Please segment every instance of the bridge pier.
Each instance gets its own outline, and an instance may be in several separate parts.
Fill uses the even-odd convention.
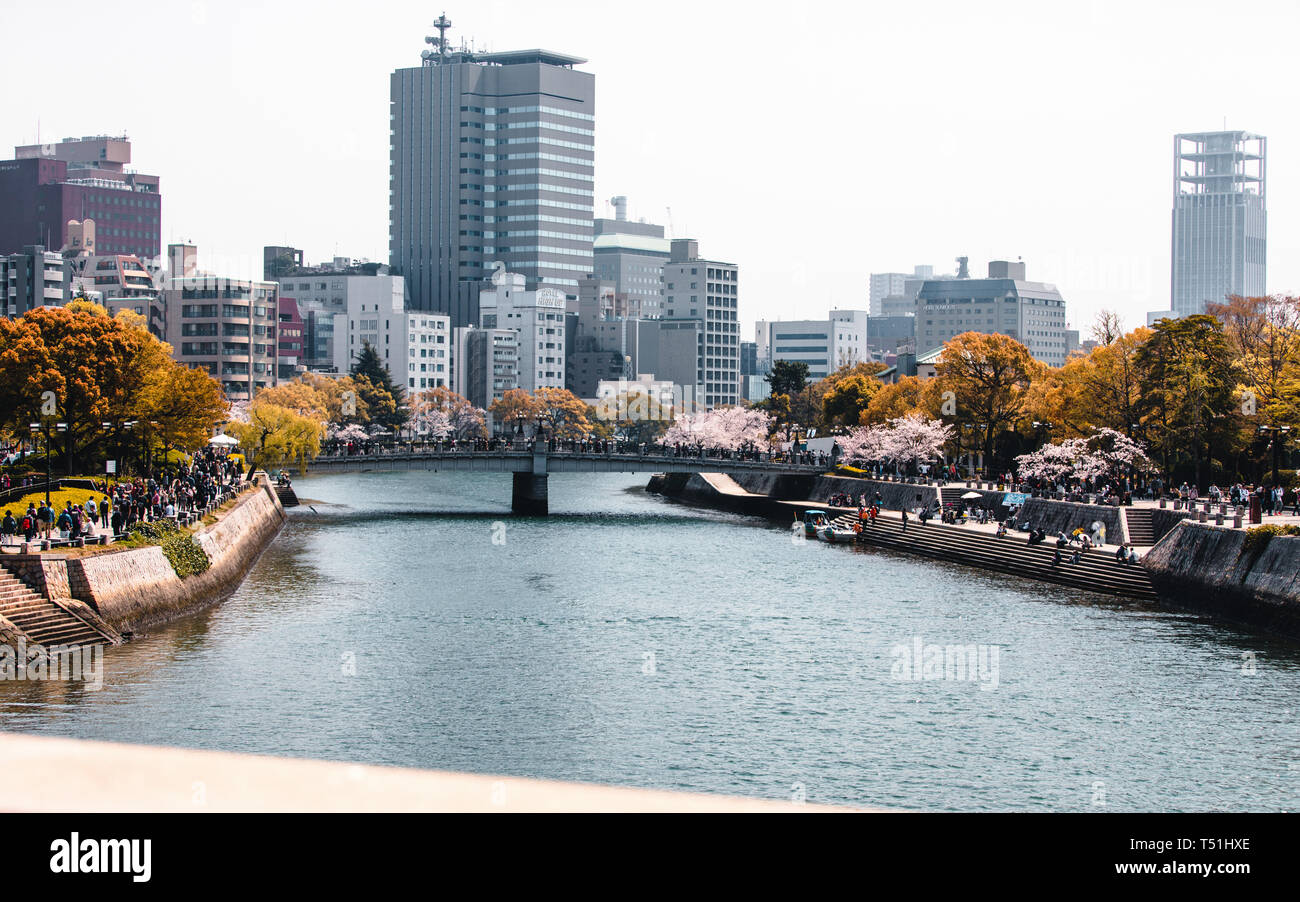
[[[531,472],[513,472],[512,510],[516,515],[527,516],[546,516],[548,512],[548,475],[544,473],[539,474]]]

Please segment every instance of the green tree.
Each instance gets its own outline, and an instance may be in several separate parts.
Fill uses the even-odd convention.
[[[776,360],[773,364],[771,371],[765,376],[765,380],[770,384],[772,395],[788,395],[793,396],[803,392],[808,382],[808,363],[782,360]]]
[[[395,384],[388,369],[383,363],[377,351],[367,342],[351,368],[350,372],[360,399],[368,410],[371,422],[395,431],[403,427],[410,415],[405,405],[405,389]]]
[[[1148,340],[1138,350],[1134,358],[1140,381],[1140,407],[1150,440],[1160,457],[1163,471],[1172,477],[1179,462],[1189,461],[1197,484],[1203,486],[1207,468],[1213,460],[1216,447],[1224,457],[1230,449],[1232,434],[1241,428],[1235,402],[1237,381],[1232,350],[1219,321],[1213,316],[1202,314],[1176,319],[1163,319],[1156,323]]]

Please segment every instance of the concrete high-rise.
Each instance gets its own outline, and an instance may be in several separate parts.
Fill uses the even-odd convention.
[[[277,384],[278,370],[277,326],[279,319],[279,287],[276,283],[218,276],[199,271],[197,264],[197,249],[192,245],[168,245],[171,275],[162,294],[166,311],[166,339],[172,346],[174,359],[187,366],[203,369],[220,381],[229,401],[251,401],[258,391]]]
[[[523,274],[506,273],[495,279],[491,287],[482,289],[479,302],[482,329],[510,329],[516,331],[518,352],[516,384],[518,388],[531,392],[541,388],[563,388],[565,383],[566,343],[565,313],[567,300],[563,291],[549,286],[527,291]]]
[[[407,280],[412,308],[449,314],[454,327],[478,324],[478,290],[496,269],[524,275],[531,290],[545,285],[575,295],[579,279],[593,271],[594,75],[576,70],[583,58],[539,49],[492,53],[450,49],[445,31],[451,24],[443,17],[438,20],[439,37],[426,39],[435,48],[422,53],[422,66],[397,70],[391,75],[390,200],[390,262]]]
[[[653,319],[662,316],[663,284],[663,266],[670,258],[670,240],[664,237],[664,227],[656,224],[629,221],[626,217],[626,197],[621,196],[611,199],[616,211],[615,219],[595,219],[594,260],[594,276],[613,283],[616,299],[616,314],[623,317]]]
[[[939,348],[956,335],[969,332],[1007,335],[1023,344],[1034,358],[1050,366],[1064,365],[1067,354],[1065,301],[1054,285],[1028,281],[1024,262],[990,261],[987,279],[957,278],[925,281],[917,296],[915,318],[916,355],[921,357]]]
[[[739,392],[739,328],[737,318],[738,286],[738,268],[736,264],[700,259],[697,240],[689,239],[673,239],[670,245],[670,258],[664,265],[664,318],[670,320],[696,320],[702,324],[702,333],[697,356],[696,392],[697,402],[708,408],[737,404]],[[667,374],[643,365],[639,368],[665,379]],[[673,379],[678,385],[688,383]]]
[[[1258,296],[1265,294],[1266,244],[1266,138],[1242,131],[1177,134],[1174,141],[1174,192],[1172,239],[1171,307],[1175,317],[1204,313],[1207,302],[1222,303],[1229,295]]]
[[[126,137],[93,136],[67,139],[55,144],[41,144],[16,147],[13,161],[0,161],[0,253],[12,253],[27,245],[60,246],[69,220],[93,219],[97,223],[98,254],[134,255],[144,261],[160,257],[161,196],[159,178],[130,170],[131,144]]]

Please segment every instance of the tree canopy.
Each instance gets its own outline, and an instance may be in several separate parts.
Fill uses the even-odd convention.
[[[367,342],[363,346],[351,368],[350,373],[359,398],[365,405],[368,411],[370,422],[396,432],[405,425],[409,415],[405,402],[405,389],[394,383],[388,369],[383,363],[377,351]]]
[[[30,422],[49,426],[54,451],[68,473],[98,468],[103,458],[120,456],[128,449],[139,449],[141,460],[147,460],[153,447],[192,448],[201,444],[226,415],[225,399],[218,382],[204,371],[188,368],[173,360],[170,347],[150,334],[139,316],[127,312],[111,317],[101,305],[76,299],[64,307],[39,307],[16,319],[0,319],[0,426],[13,435],[28,435]],[[133,424],[131,442],[124,440],[128,422]]]

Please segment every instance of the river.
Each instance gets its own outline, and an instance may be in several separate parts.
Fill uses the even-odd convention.
[[[510,476],[460,473],[325,475],[296,482],[303,504],[230,600],[108,651],[102,690],[76,683],[0,684],[0,729],[85,738],[917,810],[1289,810],[1300,800],[1300,647],[1244,633],[1205,618],[919,559],[793,538],[783,526],[648,496],[640,476],[551,476],[550,518],[520,520],[509,516]],[[948,670],[924,671],[902,656],[931,645],[950,657]],[[976,652],[964,674],[947,646]]]

